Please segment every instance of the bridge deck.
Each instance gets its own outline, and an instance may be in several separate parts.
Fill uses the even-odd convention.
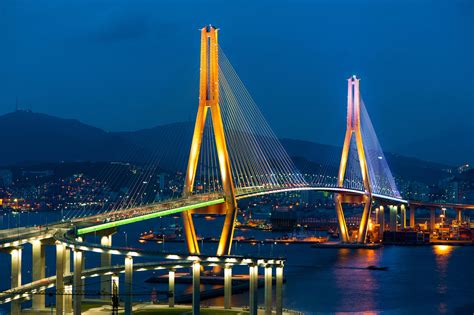
[[[82,225],[89,225],[77,229],[77,235],[92,233],[98,231],[138,222],[190,210],[223,203],[224,198],[216,194],[203,194],[181,199],[171,202],[163,202],[140,207],[127,209],[118,211],[111,214],[101,214],[91,217],[87,220],[82,221]],[[304,187],[296,187],[274,188],[266,190],[238,190],[236,199],[241,199],[270,194],[304,190],[346,193],[362,195],[366,192],[355,190],[342,188],[312,187]],[[407,201],[402,199],[378,195],[372,195],[377,199],[402,203],[407,203]]]
[[[74,226],[78,235],[82,235],[129,224],[160,217],[174,214],[193,209],[224,203],[225,199],[218,193],[197,195],[170,201],[167,201],[110,212],[101,213],[83,218],[74,219],[67,223],[61,222],[42,227],[17,228],[0,231],[0,249],[20,245],[51,234],[48,229]],[[301,186],[297,187],[288,187],[261,189],[238,189],[236,199],[244,199],[263,195],[295,191],[317,191],[337,193],[344,193],[364,196],[365,192],[351,189],[332,187],[320,187]],[[445,203],[434,203],[415,201],[408,201],[401,198],[396,198],[388,196],[373,194],[372,196],[377,200],[385,202],[392,202],[431,207],[442,207],[466,209],[474,209],[474,205],[453,204]]]

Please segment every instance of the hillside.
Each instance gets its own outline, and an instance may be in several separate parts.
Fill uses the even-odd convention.
[[[147,163],[151,159],[155,162],[160,164],[160,168],[171,170],[183,170],[186,166],[193,129],[193,122],[176,123],[130,132],[107,132],[75,120],[59,118],[43,114],[24,111],[17,111],[0,117],[0,132],[9,141],[4,141],[4,145],[0,149],[0,165],[20,164],[27,162],[88,161],[104,161],[118,160]],[[333,169],[337,169],[341,151],[340,147],[292,139],[281,139],[282,143],[289,154],[294,160],[296,165],[303,170],[317,172],[317,168],[326,161],[334,161]],[[393,173],[406,179],[424,182],[433,182],[443,178],[447,174],[442,170],[450,167],[445,165],[429,162],[396,154],[386,153],[386,157]]]

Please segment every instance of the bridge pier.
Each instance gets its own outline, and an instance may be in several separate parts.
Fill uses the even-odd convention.
[[[375,225],[379,224],[379,207],[376,207],[375,210],[375,219],[374,223]],[[377,231],[378,237],[379,240],[381,238],[380,231],[380,227],[379,230]]]
[[[56,242],[56,314],[60,315],[64,315],[64,309],[65,299],[64,290],[65,292],[64,283],[64,279],[66,260],[66,250],[65,245],[59,242]]]
[[[389,208],[390,217],[389,215],[390,220],[389,223],[391,232],[396,232],[397,230],[397,206],[390,205]]]
[[[195,315],[199,315],[200,313],[200,280],[201,266],[199,262],[195,261],[192,266],[192,314]]]
[[[368,224],[370,216],[371,208],[372,204],[372,200],[370,196],[364,196],[363,200],[364,202],[364,208],[359,228],[358,237],[358,243],[366,243],[367,234],[368,230]]]
[[[252,315],[257,315],[258,311],[258,298],[257,294],[258,290],[258,265],[254,264],[249,266],[249,314]]]
[[[21,285],[21,280],[22,250],[21,246],[16,248],[14,248],[10,251],[11,259],[11,288],[17,287]],[[11,315],[19,315],[21,312],[21,299],[11,301]]]
[[[415,227],[415,215],[416,207],[414,205],[410,205],[410,228],[414,229]]]
[[[276,306],[275,304],[276,310],[276,315],[282,315],[283,311],[283,305],[282,301],[283,293],[283,267],[282,265],[276,267],[276,293],[275,291],[276,297]]]
[[[65,310],[65,314],[72,314],[73,310],[72,303],[72,285],[70,284],[64,286],[64,300],[65,305],[64,310]],[[67,261],[69,261],[68,259]]]
[[[385,228],[385,219],[384,206],[382,205],[380,205],[379,210],[379,230],[380,238],[383,239],[383,235]]]
[[[72,303],[72,286],[73,285],[69,284],[64,286],[64,310],[65,314],[70,314],[73,312]],[[71,273],[71,249],[65,246],[65,257],[64,274],[69,276]]]
[[[227,309],[231,309],[232,289],[232,268],[230,265],[226,265],[224,269],[224,308]]]
[[[133,269],[133,257],[129,256],[125,256],[125,283],[124,287],[125,295],[125,310],[124,308],[125,315],[131,315],[132,313],[132,291]]]
[[[101,279],[100,285],[101,299],[110,300],[111,288],[112,288],[111,283],[111,276],[109,275],[104,275],[100,277]],[[111,265],[111,254],[109,253],[103,252],[105,253],[101,253],[101,267],[110,267]],[[112,246],[112,234],[109,234],[101,236],[101,245],[109,247]]]
[[[168,292],[168,306],[170,307],[174,307],[175,303],[175,271],[174,269],[170,269],[168,275],[169,273],[168,281],[169,285]]]
[[[430,232],[433,232],[435,228],[436,220],[435,211],[437,210],[434,208],[430,208],[430,226],[429,228]]]
[[[82,258],[82,264],[81,269],[82,271],[86,269],[85,267],[86,263],[86,252],[84,251],[83,250],[81,260]],[[85,287],[86,289],[85,283],[85,279],[81,279],[81,288],[82,293],[81,296],[83,300],[85,296]],[[82,235],[84,236],[77,237],[76,241],[81,242],[85,241],[86,235]]]
[[[457,209],[456,210],[456,219],[459,225],[460,224],[462,223],[462,210],[463,209],[459,208]]]
[[[31,242],[32,246],[32,281],[38,281],[45,278],[45,245],[39,240],[35,240]],[[32,310],[36,311],[45,309],[45,294],[34,294],[32,298]]]
[[[401,229],[405,229],[406,227],[406,208],[404,204],[402,204],[400,205],[401,219]]]
[[[266,267],[265,265],[265,315],[272,315],[272,267],[271,265],[267,265]]]
[[[339,229],[340,241],[343,243],[348,243],[349,241],[349,236],[347,227],[342,206],[342,194],[335,193],[334,198]]]
[[[82,297],[84,290],[82,278],[83,262],[83,252],[79,250],[75,249],[73,254],[74,256],[73,266],[74,270],[73,281],[73,294],[74,292],[73,301],[73,315],[80,315],[82,311],[81,309]]]

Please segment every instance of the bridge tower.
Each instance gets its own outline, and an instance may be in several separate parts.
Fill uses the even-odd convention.
[[[343,188],[344,181],[348,160],[351,141],[352,137],[355,137],[356,144],[365,194],[362,197],[360,201],[364,204],[364,208],[359,229],[357,242],[361,243],[365,243],[366,239],[372,199],[372,193],[367,163],[361,130],[360,117],[360,89],[359,91],[360,80],[354,75],[348,79],[347,123],[347,125],[338,175],[338,187]],[[354,202],[354,196],[348,196],[342,193],[337,193],[335,196],[335,203],[340,233],[340,238],[343,243],[349,242],[349,235],[344,215],[342,204],[345,202]]]
[[[221,178],[224,192],[225,201],[223,209],[216,213],[225,213],[225,219],[217,251],[217,255],[221,255],[230,254],[232,240],[237,212],[237,205],[230,162],[225,139],[224,129],[219,102],[218,55],[218,29],[210,25],[201,29],[200,85],[199,104],[187,169],[183,196],[188,196],[192,193],[193,189],[206,119],[207,114],[210,111],[214,134]],[[199,253],[199,248],[192,216],[192,210],[182,213],[187,245],[190,253]],[[217,209],[207,208],[205,213],[211,213]]]

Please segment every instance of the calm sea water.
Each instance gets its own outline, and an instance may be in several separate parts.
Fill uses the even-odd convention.
[[[287,281],[284,288],[284,307],[301,311],[307,314],[359,313],[372,314],[474,314],[474,269],[472,265],[474,258],[474,247],[431,246],[414,247],[387,246],[378,250],[314,249],[307,245],[262,245],[236,244],[232,250],[237,254],[270,255],[283,256],[287,258],[285,273]],[[185,245],[173,243],[160,244],[150,243],[142,244],[138,243],[138,235],[145,230],[180,222],[180,219],[167,218],[143,222],[120,229],[114,237],[114,244],[148,248],[181,251]],[[159,291],[167,291],[166,285],[148,284],[143,281],[152,276],[161,274],[156,272],[136,272],[134,276],[134,288],[137,295],[135,300],[150,301],[153,290],[157,291],[158,299],[166,299]],[[23,255],[23,283],[30,280],[31,259],[30,246],[26,244]],[[219,233],[221,221],[217,220],[204,224],[204,220],[198,218],[197,226],[198,233],[206,227],[207,235]],[[54,248],[50,247],[47,250],[47,274],[51,276],[54,272]],[[0,270],[5,270],[1,278],[9,279],[5,276],[10,268],[9,255],[2,253],[0,257]],[[86,259],[86,267],[91,267],[98,264],[99,256],[91,252]],[[233,301],[234,305],[247,305],[247,294],[234,295]],[[99,278],[88,279],[87,284],[91,291],[97,290]],[[387,271],[370,271],[365,268],[370,265],[389,267]],[[215,244],[203,244],[203,251],[212,253],[215,249]],[[186,285],[177,285],[177,294],[190,291]],[[271,233],[254,232],[245,232],[258,237],[269,237]],[[222,305],[222,298],[216,298],[202,303]],[[0,282],[0,290],[8,288],[8,280]],[[122,257],[113,257],[113,264],[123,263]],[[244,266],[236,271],[245,273]],[[263,303],[263,289],[259,293]],[[4,311],[8,310],[8,306],[0,306]]]

